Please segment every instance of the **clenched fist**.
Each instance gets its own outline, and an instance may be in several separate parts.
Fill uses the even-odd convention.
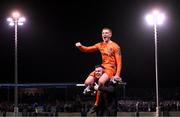
[[[83,45],[79,42],[78,42],[74,45],[77,47],[79,47]]]

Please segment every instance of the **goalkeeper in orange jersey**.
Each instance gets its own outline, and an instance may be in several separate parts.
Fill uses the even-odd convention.
[[[91,52],[100,51],[102,58],[102,63],[101,65],[105,68],[104,71],[103,75],[99,78],[98,85],[101,86],[102,84],[102,86],[107,82],[105,81],[109,81],[113,76],[120,80],[121,80],[120,74],[122,66],[122,60],[120,46],[116,43],[111,40],[112,34],[112,30],[108,28],[103,28],[102,31],[102,37],[103,41],[96,44],[92,46],[85,46],[78,42],[75,45],[83,52]],[[95,71],[91,72],[85,81],[86,90],[88,90],[88,88],[93,87],[93,85],[95,77],[94,72]],[[96,97],[96,101],[94,107],[96,107],[97,106],[99,101],[100,91],[98,91]]]

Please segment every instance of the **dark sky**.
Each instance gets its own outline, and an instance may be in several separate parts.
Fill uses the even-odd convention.
[[[32,83],[39,82],[44,83],[83,82],[91,71],[94,69],[94,66],[101,63],[101,57],[99,52],[89,53],[82,53],[73,45],[79,41],[85,45],[92,45],[102,40],[101,37],[101,29],[104,27],[110,27],[113,31],[113,36],[112,40],[118,43],[121,47],[123,60],[122,77],[129,87],[154,87],[155,83],[154,49],[153,28],[147,25],[144,19],[145,15],[154,8],[159,8],[165,12],[167,18],[165,24],[158,27],[158,59],[159,81],[160,87],[179,87],[180,78],[179,72],[180,60],[180,54],[179,50],[180,42],[180,12],[179,14],[180,8],[178,0],[98,0],[81,0],[83,1],[75,0],[24,0],[1,0],[0,3],[0,83],[14,83],[14,28],[8,26],[6,19],[10,14],[12,10],[16,9],[21,11],[27,19],[27,21],[24,26],[18,28],[18,83]]]

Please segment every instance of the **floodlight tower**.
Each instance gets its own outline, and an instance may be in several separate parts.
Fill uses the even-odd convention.
[[[156,116],[158,117],[159,115],[159,96],[158,81],[158,57],[157,50],[158,48],[157,43],[158,45],[157,40],[157,27],[158,25],[162,25],[165,19],[165,15],[162,13],[161,13],[157,10],[152,10],[154,11],[150,14],[146,15],[146,17],[145,17],[148,24],[153,26],[154,31],[154,35],[155,51],[155,72],[156,76],[155,74],[156,78]]]
[[[15,59],[14,74],[15,75],[14,78],[15,82],[14,95],[14,104],[15,102],[14,108],[14,112],[17,113],[18,113],[18,59],[17,54],[18,56],[17,40],[17,29],[19,25],[23,25],[26,19],[24,18],[26,17],[22,17],[20,13],[16,11],[14,12],[13,12],[11,17],[7,18],[7,22],[8,21],[10,26],[14,26],[15,34],[15,49],[14,47],[15,51]]]

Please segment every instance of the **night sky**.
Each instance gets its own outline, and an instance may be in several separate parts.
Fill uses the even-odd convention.
[[[6,19],[10,14],[12,10],[17,9],[25,16],[27,20],[24,26],[18,27],[18,83],[52,83],[75,82],[80,83],[84,81],[88,75],[94,68],[94,66],[101,63],[101,56],[99,52],[89,53],[82,53],[75,47],[75,43],[79,41],[85,45],[93,45],[101,40],[101,31],[103,27],[110,27],[113,32],[112,40],[118,43],[121,47],[123,62],[122,75],[123,81],[127,82],[128,87],[154,87],[155,83],[154,41],[153,32],[153,27],[147,25],[144,18],[146,14],[154,8],[160,8],[166,15],[166,20],[164,24],[158,27],[158,53],[159,87],[178,87],[180,80],[180,54],[179,50],[180,44],[180,8],[178,0],[87,0],[78,1],[80,0],[29,0],[1,0],[0,3],[0,83],[14,83],[14,28],[9,26]]]

